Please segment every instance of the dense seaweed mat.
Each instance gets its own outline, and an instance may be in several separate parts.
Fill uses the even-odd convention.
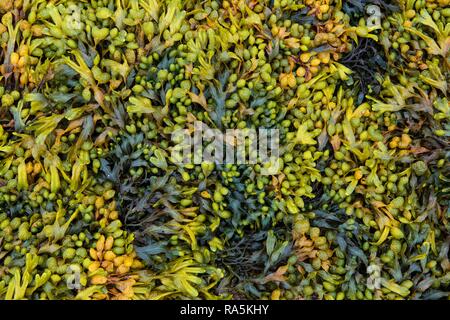
[[[321,0],[283,1],[230,0],[226,1],[136,0],[13,0],[0,2],[0,299],[9,299],[369,299],[448,299],[450,295],[449,229],[450,153],[449,57],[450,41],[450,4],[448,0]],[[180,163],[171,156],[177,145],[171,134],[180,129],[194,130],[196,120],[216,129],[279,129],[280,136],[279,172],[266,176],[263,164]]]

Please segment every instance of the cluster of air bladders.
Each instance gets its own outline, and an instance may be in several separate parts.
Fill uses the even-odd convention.
[[[0,2],[0,299],[305,299],[449,299],[450,272],[449,252],[450,130],[449,80],[450,16],[449,0],[400,0],[394,4],[381,1],[290,0],[260,1],[103,0],[77,1],[14,0]],[[182,161],[173,156],[181,141],[173,138],[175,132],[196,133],[196,122],[222,133],[228,130],[275,130],[280,137],[275,162],[223,162],[189,158]],[[250,153],[253,139],[238,142]]]

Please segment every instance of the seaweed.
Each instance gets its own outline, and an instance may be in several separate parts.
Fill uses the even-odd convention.
[[[377,74],[383,73],[387,68],[387,60],[383,49],[374,40],[365,38],[360,40],[357,46],[342,58],[341,63],[352,70],[354,72],[352,75],[354,82],[358,82],[360,91],[357,101],[359,105],[363,101],[366,94],[370,93],[375,95],[379,93],[381,89],[381,85],[376,78]]]
[[[381,12],[385,15],[398,11],[399,7],[396,1],[372,0],[347,0],[342,2],[344,3],[342,8],[345,13],[348,14],[352,23],[357,23],[359,19],[365,15],[365,8],[369,5],[375,5],[379,7]]]

